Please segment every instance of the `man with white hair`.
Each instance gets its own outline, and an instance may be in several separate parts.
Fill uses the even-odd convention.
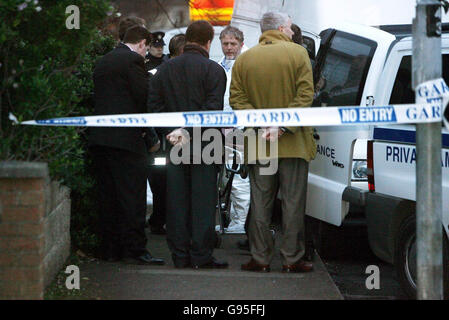
[[[249,262],[241,266],[242,270],[264,272],[270,271],[270,265],[274,251],[274,242],[269,228],[276,194],[279,188],[282,195],[282,239],[280,251],[283,264],[282,272],[307,272],[313,269],[312,264],[303,259],[305,251],[304,230],[304,219],[308,170],[308,162],[315,157],[316,149],[312,128],[300,127],[272,127],[258,129],[261,137],[256,143],[247,146],[251,189],[251,213],[249,223],[249,241],[252,258]],[[294,108],[311,106],[313,98],[313,81],[311,64],[306,49],[292,42],[291,20],[287,14],[276,12],[269,12],[264,14],[260,22],[262,34],[259,40],[259,44],[240,55],[233,66],[230,90],[230,103],[234,109]],[[262,160],[278,161],[278,170],[274,174],[264,175]],[[278,141],[278,154],[258,155],[258,149],[269,150],[268,143]],[[265,149],[261,144],[266,144]]]

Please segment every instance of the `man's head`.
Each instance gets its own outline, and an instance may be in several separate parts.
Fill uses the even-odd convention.
[[[292,40],[297,44],[302,45],[303,45],[303,41],[302,32],[300,28],[300,27],[295,24],[291,24],[291,29],[293,32]]]
[[[123,41],[127,30],[131,27],[136,26],[141,26],[145,28],[145,20],[141,18],[133,16],[132,16],[124,18],[120,21],[119,26],[119,37],[120,41]]]
[[[222,50],[227,60],[235,60],[240,53],[243,46],[244,38],[243,32],[237,28],[230,26],[225,27],[220,34],[220,38]]]
[[[214,30],[211,24],[204,20],[199,20],[191,23],[187,29],[186,34],[186,43],[191,43],[196,44],[201,46],[209,52],[211,43],[213,39],[214,35]]]
[[[172,37],[169,43],[169,46],[170,58],[173,58],[178,56],[182,54],[186,41],[186,35],[181,33],[176,35]]]
[[[148,30],[141,26],[135,26],[128,29],[124,37],[123,42],[126,44],[143,57],[145,57],[147,49],[147,46],[151,40],[151,35]]]
[[[291,28],[292,23],[290,18],[287,14],[279,12],[266,12],[262,17],[260,22],[261,32],[263,33],[269,30],[277,30],[285,34],[291,39],[293,35],[293,32]]]
[[[149,53],[153,56],[157,58],[161,58],[163,54],[163,48],[165,44],[164,40],[163,39],[166,33],[158,31],[160,32],[153,32],[152,35],[152,40],[149,46]]]

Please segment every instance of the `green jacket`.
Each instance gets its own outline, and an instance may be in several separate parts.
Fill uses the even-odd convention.
[[[230,105],[234,110],[273,108],[288,108],[309,107],[313,99],[313,80],[311,64],[306,49],[294,43],[282,32],[275,30],[270,30],[263,33],[259,40],[259,44],[243,53],[235,61],[232,71],[232,78],[230,88]],[[313,135],[313,127],[288,127],[286,132],[278,139],[278,158],[302,158],[309,162],[316,156],[316,145]],[[257,144],[249,144],[247,148],[247,160],[251,162],[257,159],[274,158],[270,155],[257,157]]]

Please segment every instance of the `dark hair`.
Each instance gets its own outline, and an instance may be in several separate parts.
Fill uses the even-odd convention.
[[[170,57],[175,57],[181,54],[185,45],[186,39],[186,35],[182,33],[181,33],[172,37],[169,43],[169,47]]]
[[[293,42],[294,42],[297,44],[302,45],[303,43],[302,32],[300,28],[300,27],[295,24],[292,23],[291,26],[291,28],[294,33],[292,37]]]
[[[123,40],[124,43],[136,44],[145,39],[146,40],[146,44],[149,44],[151,40],[151,34],[148,30],[141,26],[134,26],[130,28],[129,28],[126,33]]]
[[[145,20],[141,18],[133,16],[132,16],[124,18],[120,21],[119,26],[119,38],[122,42],[124,39],[124,37],[128,29],[134,26],[145,26]]]
[[[208,21],[203,20],[199,20],[191,23],[188,27],[186,33],[186,42],[191,42],[196,43],[200,45],[206,45],[208,41],[212,41],[214,36],[214,30],[212,26]]]
[[[244,41],[244,36],[242,31],[235,27],[231,26],[227,26],[221,31],[219,39],[222,40],[223,37],[227,35],[233,37],[241,43],[245,42]]]

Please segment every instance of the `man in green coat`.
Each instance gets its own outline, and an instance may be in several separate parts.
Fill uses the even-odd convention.
[[[250,164],[249,168],[251,188],[251,217],[249,223],[249,239],[252,258],[247,264],[242,265],[242,270],[269,272],[274,249],[273,239],[269,228],[274,201],[279,187],[282,198],[282,220],[283,238],[280,250],[284,272],[305,272],[313,270],[312,264],[303,260],[305,250],[304,235],[304,219],[309,161],[315,157],[316,147],[312,127],[271,127],[259,129],[257,142],[247,144],[247,159]],[[241,54],[233,66],[230,90],[230,104],[234,110],[251,109],[310,107],[313,97],[313,80],[311,64],[306,49],[292,42],[291,20],[285,13],[269,12],[264,14],[260,22],[262,34],[258,45]],[[266,167],[263,163],[267,161],[277,161],[277,171],[267,175]],[[264,153],[259,150],[270,150],[269,143],[277,143],[277,152]],[[261,144],[266,144],[265,148],[261,148]]]

